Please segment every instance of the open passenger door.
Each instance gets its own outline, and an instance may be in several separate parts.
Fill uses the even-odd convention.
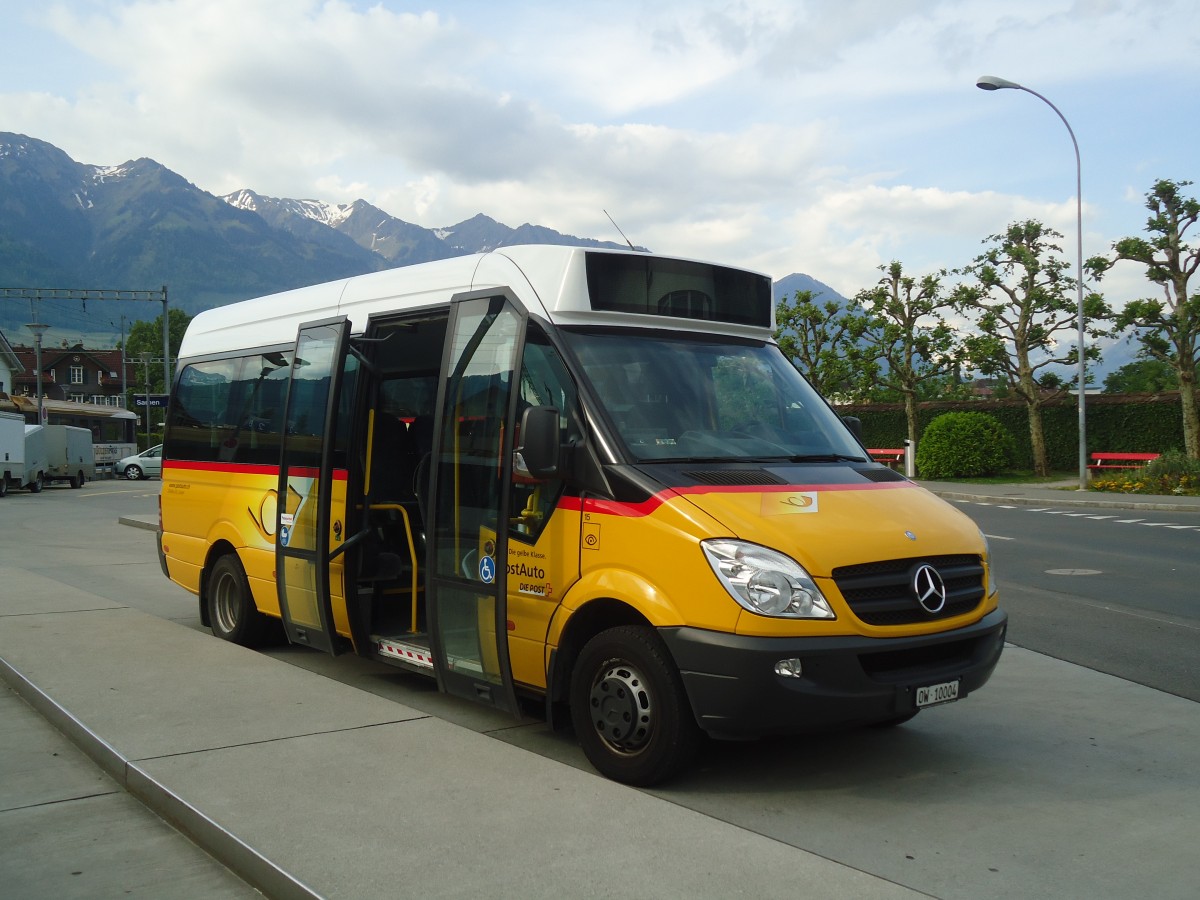
[[[348,345],[349,321],[343,317],[302,325],[298,332],[289,381],[281,439],[276,555],[277,589],[282,621],[289,640],[333,653],[340,652],[340,640],[335,633],[330,592],[330,541],[334,480],[334,456],[341,385]],[[345,470],[341,469],[341,484],[345,486]]]
[[[438,402],[440,413],[433,449],[432,495],[428,511],[428,608],[432,650],[439,683],[444,690],[517,713],[517,707],[509,659],[506,591],[509,502],[517,399],[516,378],[525,330],[525,317],[510,301],[493,294],[457,298],[452,307]]]

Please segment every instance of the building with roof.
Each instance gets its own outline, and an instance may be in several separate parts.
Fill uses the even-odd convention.
[[[136,388],[142,383],[138,381],[137,361],[126,359],[121,349],[89,349],[80,344],[65,347],[42,344],[40,373],[35,372],[37,365],[36,347],[19,344],[13,346],[0,335],[0,390],[15,395],[36,396],[39,377],[43,396],[51,399],[120,407],[126,407],[125,386]],[[8,352],[8,374],[5,370],[5,348]]]

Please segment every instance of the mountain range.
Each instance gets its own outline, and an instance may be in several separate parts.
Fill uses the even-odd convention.
[[[525,243],[540,243],[619,248],[626,244],[575,237],[531,223],[512,228],[482,214],[445,228],[429,229],[396,218],[363,200],[341,205],[267,197],[247,188],[222,197],[206,192],[154,160],[142,158],[114,166],[83,165],[46,141],[0,131],[0,287],[155,290],[167,284],[171,307],[190,313],[250,297],[383,269]],[[109,301],[83,318],[71,301],[42,301],[40,310],[10,299],[0,304],[0,328],[12,330],[35,318],[71,331],[102,331],[120,316],[153,319],[160,310],[136,303]]]

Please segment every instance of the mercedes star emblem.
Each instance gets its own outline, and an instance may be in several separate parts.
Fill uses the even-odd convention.
[[[918,602],[924,610],[931,614],[935,614],[941,611],[946,603],[947,593],[943,579],[934,567],[928,564],[922,564],[914,573],[912,581],[912,588]]]

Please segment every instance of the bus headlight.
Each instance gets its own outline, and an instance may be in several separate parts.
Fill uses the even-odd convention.
[[[835,619],[835,614],[814,581],[799,563],[778,551],[744,541],[729,539],[701,540],[701,546],[715,574],[733,598],[748,611],[764,616],[813,619]]]
[[[996,582],[994,564],[992,555],[990,551],[990,544],[986,535],[980,530],[980,535],[984,543],[987,573],[986,597],[990,597],[996,594],[998,587]]]

